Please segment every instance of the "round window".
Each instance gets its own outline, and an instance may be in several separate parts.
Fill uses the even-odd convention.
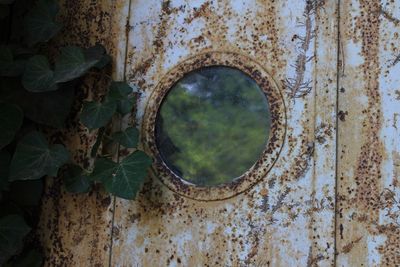
[[[213,186],[228,183],[243,175],[247,171],[258,161],[267,145],[271,126],[271,116],[267,97],[254,80],[243,72],[235,68],[223,66],[211,66],[195,70],[187,74],[172,86],[162,103],[156,118],[155,133],[157,148],[162,159],[167,166],[175,175],[192,184],[202,186]]]

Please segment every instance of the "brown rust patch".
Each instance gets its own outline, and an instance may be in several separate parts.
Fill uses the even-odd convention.
[[[355,176],[355,181],[357,185],[355,206],[356,205],[363,210],[369,211],[370,216],[377,219],[379,212],[379,207],[376,205],[379,203],[380,181],[382,177],[381,171],[381,167],[383,151],[383,146],[380,140],[379,133],[382,126],[381,98],[379,90],[379,77],[380,73],[379,52],[379,42],[380,22],[379,17],[380,1],[372,1],[360,0],[361,10],[362,15],[358,18],[357,25],[361,28],[362,44],[362,54],[365,60],[362,66],[366,86],[365,93],[368,98],[368,108],[364,111],[366,118],[363,123],[365,142],[361,149]]]
[[[353,241],[352,241],[344,246],[343,247],[341,252],[347,254],[345,253],[349,253],[352,250],[355,245],[361,241],[363,237],[360,237],[358,238]]]

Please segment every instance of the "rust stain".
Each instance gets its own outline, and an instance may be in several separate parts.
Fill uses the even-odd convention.
[[[342,247],[342,251],[341,252],[346,254],[347,253],[348,253],[352,250],[355,245],[361,241],[363,237],[360,237],[356,239],[347,244]]]
[[[392,125],[387,124],[393,117],[386,118],[383,109],[386,104],[386,89],[391,96],[395,89],[387,88],[391,79],[390,75],[385,74],[385,66],[381,60],[386,57],[387,44],[389,36],[384,32],[388,22],[382,25],[382,20],[388,20],[392,26],[398,23],[392,15],[391,9],[382,8],[380,0],[372,1],[358,0],[347,2],[343,4],[342,14],[351,14],[341,16],[342,40],[350,50],[356,50],[360,47],[362,60],[356,60],[347,64],[346,73],[339,78],[344,80],[343,84],[346,94],[340,95],[339,105],[341,109],[346,110],[352,115],[347,117],[345,111],[339,112],[339,129],[343,129],[339,139],[339,189],[338,204],[339,208],[337,242],[339,250],[338,262],[350,264],[371,264],[378,266],[397,266],[400,262],[398,246],[394,248],[394,242],[399,243],[399,227],[397,220],[399,216],[397,205],[398,197],[394,186],[397,182],[396,174],[387,173],[387,164],[393,159],[393,172],[396,173],[396,162],[395,157],[389,149],[384,136]],[[388,2],[388,6],[394,4]],[[393,118],[394,124],[397,119]],[[355,138],[349,136],[360,136]]]
[[[379,199],[381,172],[381,165],[383,158],[383,146],[380,140],[379,133],[382,126],[381,98],[379,88],[380,63],[379,62],[379,42],[380,22],[379,15],[380,1],[368,1],[360,0],[360,4],[362,9],[362,15],[357,19],[357,24],[360,28],[362,36],[362,54],[365,59],[362,67],[366,85],[365,93],[368,98],[368,107],[365,111],[367,115],[363,123],[365,140],[364,146],[362,145],[355,177],[355,181],[357,185],[356,198],[355,204],[363,210],[367,210],[371,217],[377,219],[379,212],[379,206],[377,206]]]

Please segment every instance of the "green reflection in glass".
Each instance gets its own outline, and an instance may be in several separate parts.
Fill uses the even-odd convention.
[[[216,66],[201,69],[188,74],[173,86],[162,104],[157,118],[156,127],[157,146],[163,160],[172,171],[183,179],[197,185],[206,186],[218,185],[231,181],[245,173],[259,158],[266,145],[270,130],[270,114],[267,99],[255,81],[241,71],[230,67]]]

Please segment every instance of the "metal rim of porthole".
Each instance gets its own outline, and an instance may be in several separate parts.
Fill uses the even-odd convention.
[[[232,52],[220,52],[215,51],[199,54],[189,58],[180,63],[166,74],[157,85],[150,97],[145,110],[142,126],[142,142],[144,150],[152,156],[154,160],[152,168],[152,175],[160,179],[162,183],[175,193],[193,199],[203,201],[221,200],[233,197],[247,190],[262,180],[267,178],[267,175],[277,160],[283,146],[286,132],[286,110],[282,94],[277,84],[265,68],[253,59],[238,53]],[[215,186],[200,186],[187,182],[173,172],[164,162],[157,148],[155,131],[157,115],[163,100],[175,83],[181,79],[188,73],[206,67],[212,67],[215,66],[225,66],[235,68],[243,72],[252,78],[262,90],[268,101],[271,115],[271,126],[268,141],[265,148],[260,157],[254,165],[242,175],[231,182]]]

